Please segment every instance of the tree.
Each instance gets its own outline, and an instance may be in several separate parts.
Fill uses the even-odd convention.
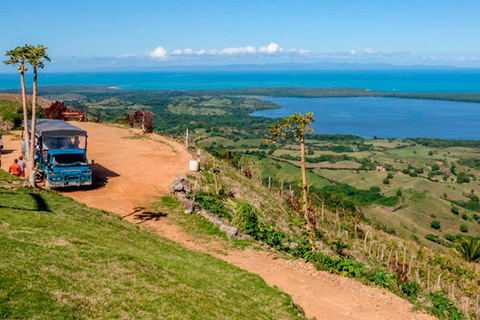
[[[305,135],[314,132],[310,124],[314,122],[313,113],[309,112],[304,115],[297,113],[284,118],[283,118],[273,126],[269,128],[270,134],[275,138],[287,138],[292,137],[299,141],[301,149],[301,159],[302,181],[303,207],[303,212],[308,220],[308,210],[307,187],[305,160]]]
[[[435,220],[436,221],[432,221],[431,224],[431,228],[436,229],[437,229],[437,230],[441,228],[441,225],[439,221]]]
[[[32,164],[34,164],[34,158],[35,138],[34,138],[36,126],[36,122],[37,90],[37,82],[38,70],[39,68],[43,69],[45,61],[46,62],[51,60],[46,53],[47,48],[42,45],[37,46],[29,45],[26,54],[26,62],[33,67],[33,81],[32,104],[32,116],[30,128],[31,134],[30,145],[29,162],[31,166],[30,168],[33,168]],[[29,182],[32,187],[35,187],[35,182],[34,173],[32,169],[29,176]]]
[[[464,259],[465,260],[471,262],[476,262],[480,261],[480,242],[479,240],[475,240],[469,237],[465,237],[456,243],[454,248],[457,255]]]
[[[44,109],[44,113],[46,118],[51,119],[59,119],[59,120],[63,119],[63,113],[67,112],[69,111],[68,107],[63,103],[65,102],[55,101],[48,108]]]
[[[6,56],[10,56],[9,60],[5,60],[4,63],[8,65],[16,65],[21,78],[22,99],[23,111],[24,127],[25,149],[25,153],[27,157],[27,161],[29,161],[29,146],[28,125],[28,113],[27,109],[26,96],[25,73],[28,69],[24,66],[27,61],[28,44],[22,47],[18,46],[14,49],[6,52]],[[28,162],[29,167],[33,169],[33,163]]]

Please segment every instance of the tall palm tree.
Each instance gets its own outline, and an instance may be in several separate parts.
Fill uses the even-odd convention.
[[[24,47],[18,46],[12,50],[6,51],[6,56],[9,56],[9,59],[4,61],[5,64],[10,65],[16,65],[19,73],[21,77],[22,101],[23,109],[24,128],[25,150],[25,154],[27,159],[29,159],[29,150],[28,121],[28,115],[26,97],[25,72],[28,70],[25,65],[27,58],[28,45],[22,46]],[[29,167],[33,169],[33,163],[29,163]]]
[[[308,202],[307,195],[308,197],[305,161],[305,140],[306,134],[313,133],[311,125],[314,121],[313,117],[313,113],[309,112],[304,115],[297,113],[284,118],[283,118],[273,126],[269,128],[270,134],[274,137],[292,137],[299,141],[301,150],[301,160],[302,182],[303,206],[303,212],[308,220]]]
[[[37,47],[30,45],[27,52],[27,63],[33,67],[33,81],[32,104],[32,113],[31,126],[30,130],[32,135],[30,141],[30,160],[33,165],[34,161],[35,145],[35,140],[34,136],[36,127],[36,120],[37,92],[37,74],[39,68],[44,69],[44,63],[51,61],[46,52],[47,48],[42,45],[38,45]],[[29,175],[29,182],[34,188],[35,184],[35,179],[33,173]]]
[[[475,240],[469,237],[463,237],[461,240],[456,243],[454,249],[458,256],[459,256],[465,260],[471,262],[479,262],[480,260],[480,242],[479,240]]]

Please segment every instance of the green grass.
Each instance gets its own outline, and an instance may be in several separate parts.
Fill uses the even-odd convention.
[[[22,109],[21,105],[15,102],[7,100],[0,100],[0,118],[4,120],[4,121],[8,121],[10,122],[16,127],[20,126],[23,119],[22,113]]]
[[[205,254],[190,251],[177,244],[140,229],[113,214],[89,208],[52,192],[10,188],[5,173],[0,172],[0,215],[0,318],[23,319],[107,319],[111,318],[132,319],[295,319],[299,317],[297,312],[292,306],[290,296],[266,285],[262,279]]]

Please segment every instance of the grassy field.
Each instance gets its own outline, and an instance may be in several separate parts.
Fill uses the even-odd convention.
[[[363,207],[362,211],[368,219],[393,228],[398,233],[430,246],[439,247],[424,238],[429,234],[434,234],[443,239],[446,234],[480,236],[480,224],[473,218],[480,214],[465,208],[460,208],[460,214],[454,215],[450,210],[453,202],[468,202],[471,196],[480,194],[480,186],[478,180],[480,173],[475,169],[461,164],[461,160],[478,158],[478,149],[472,148],[448,147],[450,148],[426,147],[408,140],[365,140],[362,145],[371,145],[370,150],[358,151],[358,145],[344,141],[334,142],[309,139],[307,145],[322,149],[310,150],[307,158],[318,159],[325,156],[334,157],[329,161],[307,162],[307,179],[310,185],[319,188],[336,183],[348,184],[362,191],[377,187],[383,195],[390,197],[402,194],[396,209],[372,205]],[[269,177],[277,183],[283,180],[289,182],[300,181],[300,161],[291,159],[299,156],[298,144],[277,145],[275,149],[245,148],[245,146],[260,146],[261,139],[244,139],[235,142],[223,137],[211,136],[202,140],[202,145],[212,148],[225,146],[242,153],[247,151],[264,152],[264,157],[247,156],[255,164],[252,168],[256,175],[264,180]],[[471,181],[457,184],[457,174],[464,171]],[[324,149],[333,149],[339,146],[350,147],[354,152],[337,152]],[[377,165],[389,168],[389,172],[384,172],[373,170]],[[430,226],[433,221],[440,221],[441,229],[434,229]],[[460,231],[460,225],[466,225],[469,231],[465,233]],[[344,155],[353,160],[341,160]],[[429,176],[431,171],[436,171],[437,175]],[[389,173],[393,177],[385,181]],[[455,175],[451,170],[455,166]],[[365,170],[365,166],[369,166],[369,170]]]
[[[88,208],[54,192],[17,188],[15,182],[2,171],[0,177],[0,318],[19,319],[177,319],[298,319],[298,313],[292,306],[290,297],[266,285],[262,279],[207,255],[190,251],[177,244],[142,230],[113,214]]]

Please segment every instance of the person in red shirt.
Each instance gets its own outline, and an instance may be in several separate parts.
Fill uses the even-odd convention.
[[[20,165],[18,163],[18,159],[14,159],[14,163],[10,165],[9,169],[9,173],[16,176],[20,176],[22,171]]]

